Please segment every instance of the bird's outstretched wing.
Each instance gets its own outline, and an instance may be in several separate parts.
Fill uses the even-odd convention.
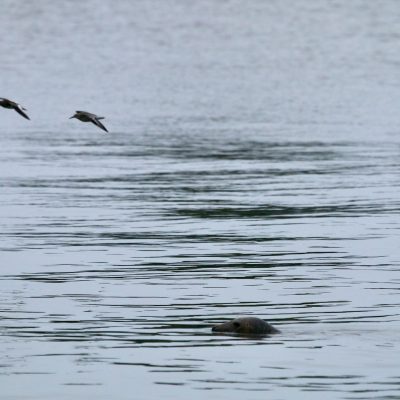
[[[104,125],[97,119],[99,118],[93,118],[92,117],[91,122],[97,126],[101,129],[107,132],[108,132],[108,131]]]
[[[16,105],[16,107],[14,109],[15,111],[25,118],[29,120],[30,120],[29,116],[25,113],[23,109],[20,105]]]

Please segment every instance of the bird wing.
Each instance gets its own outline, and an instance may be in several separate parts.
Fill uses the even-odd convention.
[[[30,120],[29,116],[24,112],[21,106],[17,104],[15,108],[14,108],[16,112],[20,114],[20,115],[29,120]]]
[[[96,118],[92,118],[94,119],[91,119],[92,124],[93,123],[101,129],[107,132],[108,132],[108,131],[104,125]]]

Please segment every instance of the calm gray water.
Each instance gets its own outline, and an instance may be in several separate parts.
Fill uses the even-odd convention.
[[[0,109],[0,252],[0,398],[13,400],[162,399],[400,399],[400,290],[400,3],[396,1],[265,1],[173,0],[31,1],[2,0],[0,18],[0,94],[26,105],[32,121],[25,120],[12,110]],[[269,338],[251,338],[211,335],[210,326],[239,315],[255,315],[274,323],[283,333]],[[92,125],[68,119],[77,108],[104,115],[109,135]]]

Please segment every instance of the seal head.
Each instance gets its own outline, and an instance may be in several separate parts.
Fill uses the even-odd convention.
[[[212,332],[231,333],[246,335],[257,335],[274,334],[281,332],[265,321],[261,319],[254,317],[241,317],[212,327]]]

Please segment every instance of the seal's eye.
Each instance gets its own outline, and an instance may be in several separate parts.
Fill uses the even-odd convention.
[[[236,321],[234,322],[233,323],[233,324],[235,328],[235,329],[239,329],[240,327],[240,323]]]

